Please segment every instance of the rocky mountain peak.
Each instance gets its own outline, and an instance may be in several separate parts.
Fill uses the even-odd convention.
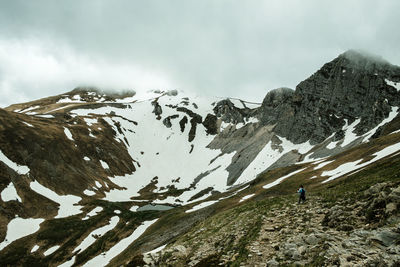
[[[325,65],[307,79],[298,84],[291,100],[289,107],[286,102],[286,113],[290,112],[294,115],[284,118],[276,127],[276,131],[297,144],[309,140],[314,143],[319,143],[323,141],[333,133],[340,132],[345,125],[360,118],[360,123],[356,125],[355,133],[360,134],[366,133],[387,117],[393,107],[400,105],[400,93],[396,85],[400,78],[400,68],[390,64],[378,56],[374,56],[354,50],[349,50]]]

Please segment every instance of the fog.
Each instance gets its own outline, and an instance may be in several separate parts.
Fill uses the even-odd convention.
[[[155,89],[179,89],[207,95],[240,97],[252,101],[260,102],[269,90],[283,86],[293,88],[323,65],[348,49],[361,49],[380,56],[394,64],[400,65],[400,34],[397,28],[400,23],[400,1],[342,0],[338,1],[296,0],[289,1],[181,0],[159,1],[155,0],[137,1],[120,0],[56,1],[28,1],[17,0],[0,2],[0,107],[15,103],[67,92],[78,86],[95,86],[103,88],[144,90]]]

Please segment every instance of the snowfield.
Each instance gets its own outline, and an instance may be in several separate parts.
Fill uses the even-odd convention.
[[[1,243],[0,244],[0,251],[2,250],[8,245],[14,241],[25,236],[32,234],[39,230],[40,226],[40,224],[45,220],[43,219],[31,219],[33,218],[25,219],[21,218],[17,217],[17,218],[12,219],[7,226],[7,234],[5,240]]]

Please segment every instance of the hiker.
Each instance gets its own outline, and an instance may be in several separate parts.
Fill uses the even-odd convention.
[[[302,201],[304,203],[306,199],[305,192],[306,194],[306,191],[303,186],[304,185],[300,185],[300,187],[297,192],[298,194],[299,192],[299,199],[298,203],[299,205]]]

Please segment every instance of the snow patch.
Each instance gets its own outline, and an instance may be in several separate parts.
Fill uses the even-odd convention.
[[[35,127],[33,125],[26,122],[23,122],[24,124],[30,127]]]
[[[97,215],[99,212],[103,211],[103,207],[97,207],[93,209],[88,213],[87,213],[86,217],[81,220],[86,220],[93,216]]]
[[[139,207],[140,206],[133,205],[130,209],[130,211],[135,212],[136,212]]]
[[[145,254],[152,254],[157,253],[163,250],[166,246],[167,245],[163,245],[151,251],[144,253]]]
[[[54,246],[50,248],[43,253],[46,257],[47,256],[55,252],[60,246],[61,245],[57,245],[55,246]]]
[[[1,161],[7,165],[9,167],[19,174],[21,174],[26,175],[30,170],[27,166],[21,165],[19,165],[10,160],[6,155],[5,156],[1,150],[0,151],[0,161]]]
[[[54,118],[56,118],[52,115],[48,114],[41,114],[37,115],[34,116],[38,117],[45,118],[51,118],[49,119]]]
[[[320,163],[315,167],[314,166],[314,170],[320,169],[321,168],[333,162],[334,160],[330,161],[327,161]]]
[[[43,219],[31,219],[33,218],[25,219],[21,218],[17,217],[17,218],[12,219],[7,226],[7,232],[5,240],[1,243],[0,244],[0,251],[8,245],[14,241],[25,236],[32,234],[39,230],[40,226],[40,224],[45,220]]]
[[[187,213],[189,213],[206,207],[212,205],[217,202],[219,201],[217,200],[211,200],[213,201],[209,201],[203,202],[199,204],[194,206],[190,209],[185,211]]]
[[[31,253],[33,253],[37,251],[40,247],[37,245],[36,245],[31,249]]]
[[[352,124],[348,125],[348,121],[346,118],[346,123],[343,127],[342,130],[345,130],[345,136],[341,145],[343,147],[344,147],[352,142],[356,139],[357,139],[357,135],[354,132],[356,125],[358,125],[360,123],[361,119],[356,119]]]
[[[86,191],[85,189],[83,193],[88,196],[92,196],[96,194],[94,191],[86,189]]]
[[[264,189],[268,189],[279,184],[280,183],[285,179],[298,173],[306,169],[307,168],[302,168],[304,169],[300,169],[290,173],[276,180],[275,181],[263,186]]]
[[[81,200],[81,198],[76,196],[70,195],[65,195],[61,196],[49,189],[40,184],[38,181],[30,182],[30,186],[32,190],[57,203],[61,206],[59,206],[58,215],[54,218],[62,218],[74,215],[81,213],[81,210],[79,210],[83,207],[75,204]]]
[[[73,266],[73,265],[75,261],[76,256],[72,257],[69,261],[65,262],[62,264],[57,267],[69,267]]]
[[[74,141],[73,136],[72,138],[72,134],[68,128],[64,127],[64,132],[68,139],[72,141]]]
[[[343,164],[339,166],[335,169],[327,171],[325,171],[320,175],[323,176],[329,176],[331,177],[321,182],[324,183],[331,181],[344,175],[355,171],[364,167],[385,157],[390,155],[400,150],[400,143],[397,143],[386,147],[380,151],[377,152],[373,154],[374,158],[369,161],[360,164],[363,160],[364,159],[360,159],[353,162],[348,162]]]
[[[104,266],[108,264],[112,259],[118,255],[124,250],[133,242],[143,234],[146,230],[150,226],[158,220],[156,218],[155,220],[143,222],[140,226],[136,228],[134,232],[129,236],[125,238],[120,241],[114,246],[109,250],[93,258],[84,265],[85,266]]]
[[[387,79],[385,79],[386,84],[395,88],[396,88],[397,91],[400,91],[400,82],[394,82]]]
[[[239,202],[242,202],[248,199],[253,197],[255,194],[249,194],[251,195],[247,195],[243,197],[242,198]]]
[[[100,160],[100,162],[103,168],[105,169],[109,169],[109,165],[104,161]]]
[[[270,140],[261,151],[240,176],[235,183],[236,184],[244,183],[255,179],[257,175],[264,171],[279,159],[283,155],[291,151],[296,150],[300,153],[303,154],[309,151],[313,147],[309,141],[301,144],[294,144],[285,138],[281,137],[277,137],[283,142],[279,145],[284,149],[281,153],[277,148],[276,150],[272,148],[272,143]]]
[[[90,158],[86,156],[84,158],[85,161],[90,161]]]
[[[98,123],[98,122],[97,118],[84,118],[84,120],[88,126],[92,126],[94,124]]]
[[[326,148],[332,150],[330,149],[334,149],[337,145],[339,141],[335,141],[337,142],[330,142],[326,147]]]
[[[109,224],[106,225],[91,232],[79,245],[79,246],[74,249],[73,253],[74,253],[80,250],[80,252],[84,251],[86,249],[90,246],[96,241],[98,237],[103,235],[109,231],[115,228],[119,221],[120,220],[118,216],[113,216],[110,220]]]
[[[33,106],[26,109],[22,110],[23,113],[26,113],[33,110],[40,108],[40,106],[36,105],[38,106]]]
[[[1,198],[4,202],[14,200],[18,200],[16,201],[22,202],[22,201],[15,188],[14,184],[11,182],[1,193]]]

